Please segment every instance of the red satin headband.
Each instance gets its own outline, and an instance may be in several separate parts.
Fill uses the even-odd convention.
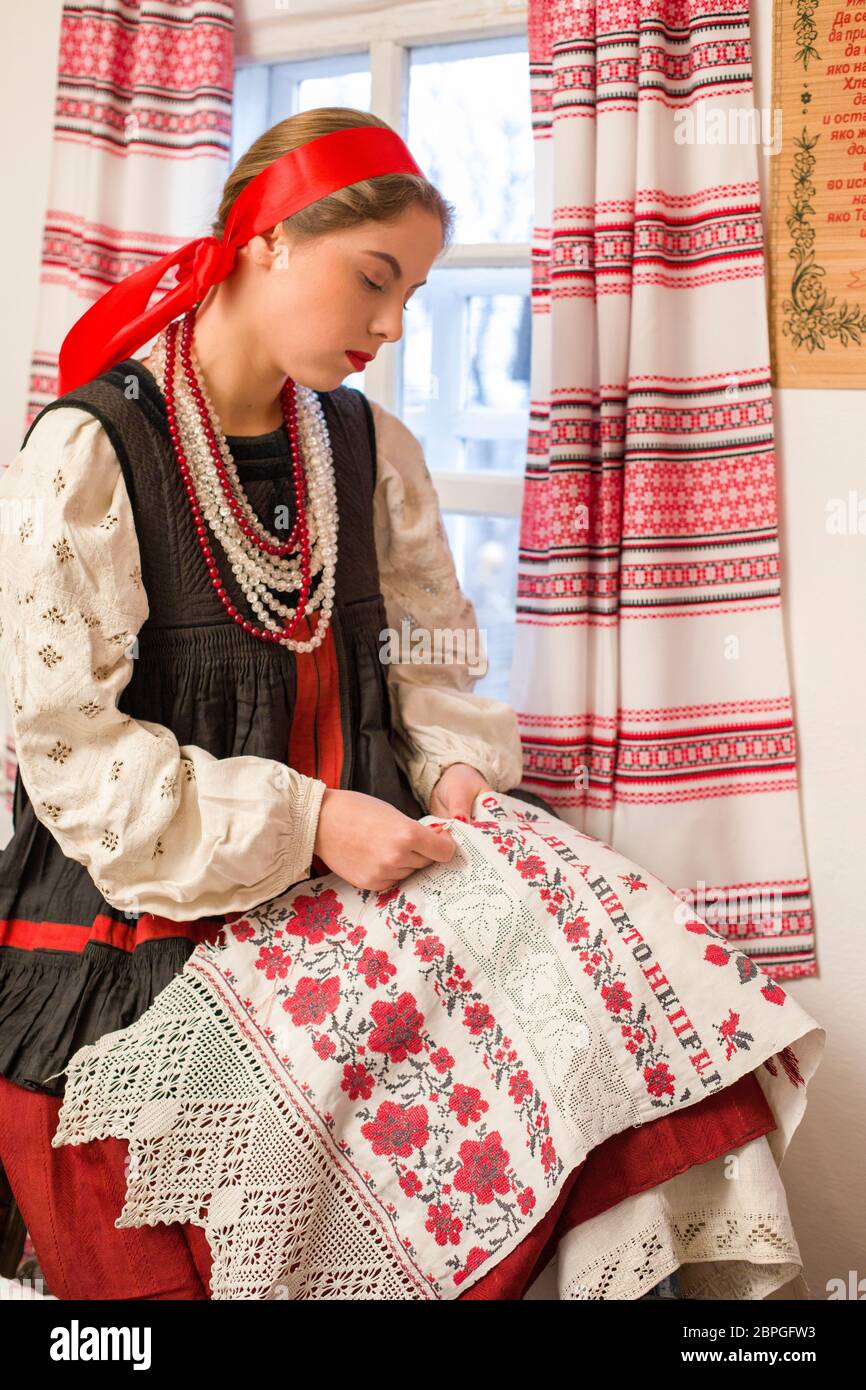
[[[238,248],[288,217],[338,189],[381,174],[396,172],[424,175],[401,138],[390,128],[366,126],[343,129],[317,138],[278,158],[246,184],[230,209],[222,240],[211,236],[198,237],[135,272],[113,286],[80,317],[67,334],[59,351],[59,397],[123,360],[166,325],[203,299],[209,288],[226,278],[236,264]],[[171,266],[176,266],[177,285],[148,310],[151,296]]]

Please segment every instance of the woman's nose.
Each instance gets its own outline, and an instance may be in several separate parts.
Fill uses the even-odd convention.
[[[384,310],[378,314],[372,328],[373,336],[381,337],[383,341],[396,342],[402,337],[404,320],[404,312],[401,308],[393,310]]]

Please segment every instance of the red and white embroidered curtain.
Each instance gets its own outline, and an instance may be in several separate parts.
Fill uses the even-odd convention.
[[[546,797],[567,821],[646,866],[776,979],[814,975],[817,965],[798,793],[796,739],[782,622],[774,438],[758,163],[764,152],[741,134],[710,144],[706,134],[720,118],[723,131],[743,131],[734,113],[750,111],[753,99],[748,0],[529,0],[529,50],[536,163],[531,411],[520,546],[512,701],[519,714],[525,757],[524,785]]]
[[[207,232],[230,164],[234,29],[233,4],[224,0],[97,0],[90,5],[64,4],[61,23],[51,176],[43,239],[40,298],[23,434],[43,405],[56,398],[58,353],[63,337],[76,319],[112,284],[195,236]],[[5,745],[2,844],[9,839],[16,763],[8,714],[5,710]],[[170,289],[174,279],[167,276],[159,291]]]

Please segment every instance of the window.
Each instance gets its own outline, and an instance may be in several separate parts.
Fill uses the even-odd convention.
[[[278,52],[286,30],[265,19],[250,26],[248,51],[236,66],[234,159],[265,129],[294,112],[322,105],[350,105],[377,113],[403,135],[422,168],[456,207],[454,243],[430,270],[427,285],[414,293],[400,343],[365,370],[344,379],[402,417],[423,444],[461,582],[474,603],[489,657],[489,671],[475,686],[476,692],[509,700],[519,524],[529,409],[530,373],[530,245],[533,215],[533,156],[525,6],[506,0],[474,15],[472,32],[457,0],[376,7],[321,1],[291,20],[291,61]]]

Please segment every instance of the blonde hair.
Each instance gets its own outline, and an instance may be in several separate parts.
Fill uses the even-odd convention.
[[[283,220],[282,227],[288,235],[305,240],[353,227],[364,221],[390,222],[397,219],[408,207],[419,206],[438,216],[442,225],[443,251],[450,245],[454,231],[454,205],[448,202],[434,185],[424,178],[408,173],[390,173],[375,176],[336,190]],[[321,136],[349,127],[374,126],[391,129],[387,122],[371,113],[348,107],[321,107],[298,113],[279,122],[257,138],[237,163],[226,180],[216,217],[211,226],[211,234],[221,239],[232,204],[247,183],[280,156]]]

